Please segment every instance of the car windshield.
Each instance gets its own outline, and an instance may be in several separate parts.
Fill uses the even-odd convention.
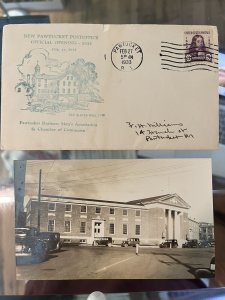
[[[23,234],[26,235],[28,231],[28,229],[24,228],[22,229],[15,229],[15,233],[17,234],[21,234],[19,235]]]

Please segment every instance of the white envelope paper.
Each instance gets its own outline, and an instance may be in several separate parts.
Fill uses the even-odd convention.
[[[217,62],[218,40],[216,28],[211,26],[139,25],[37,24],[39,25],[10,25],[4,27],[3,43],[2,90],[2,111],[1,144],[2,149],[90,149],[122,149],[211,149],[216,147],[218,143],[218,75]]]

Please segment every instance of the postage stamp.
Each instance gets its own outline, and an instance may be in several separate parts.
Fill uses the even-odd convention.
[[[213,55],[214,49],[213,38],[211,33],[209,29],[204,31],[186,31],[184,32],[185,38],[185,44],[186,48],[185,61],[188,62],[197,61],[201,61],[212,62],[213,60]]]
[[[142,49],[139,45],[134,42],[128,41],[124,41],[116,44],[113,48],[111,52],[111,59],[112,63],[117,70],[128,72],[133,71],[140,67],[142,63],[143,59],[143,53]]]
[[[166,70],[183,72],[187,72],[199,70],[218,72],[218,46],[214,43],[212,31],[208,30],[184,30],[184,36],[183,43],[176,43],[173,41],[161,41],[161,49],[160,53],[161,61],[161,65],[162,69]]]

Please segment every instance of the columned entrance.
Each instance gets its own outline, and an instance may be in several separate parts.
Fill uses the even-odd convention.
[[[180,238],[180,212],[178,211],[167,209],[165,209],[165,221],[166,235],[166,239],[175,239],[179,240]]]

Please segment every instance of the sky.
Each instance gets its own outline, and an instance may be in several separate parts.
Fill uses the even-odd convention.
[[[106,200],[125,202],[138,199],[148,198],[150,197],[176,193],[191,206],[189,213],[189,217],[200,222],[213,222],[211,161],[207,159],[155,159],[119,160],[115,159],[111,160],[106,159],[98,160],[88,160],[75,160],[27,161],[26,169],[25,204],[31,196],[38,196],[39,173],[41,169],[41,193],[47,195],[65,196]]]

